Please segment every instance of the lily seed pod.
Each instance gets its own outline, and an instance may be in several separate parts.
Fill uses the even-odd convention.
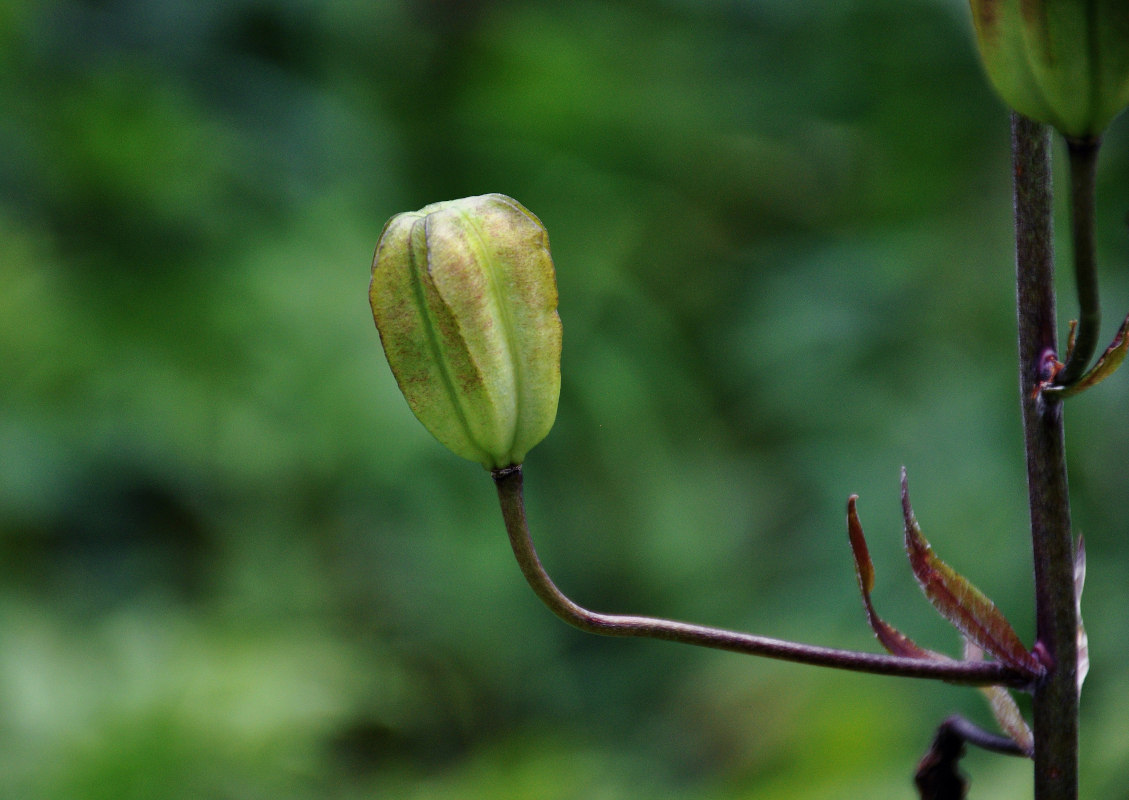
[[[547,232],[538,218],[516,201],[499,193],[437,203],[392,217],[385,226],[374,254],[369,300],[389,365],[414,414],[440,442],[459,455],[494,470],[522,463],[527,452],[547,435],[555,419],[559,395],[562,328],[557,311],[558,297]]]
[[[1032,119],[1051,124],[1070,139],[1098,138],[1110,123],[1129,103],[1129,3],[1124,0],[969,0],[980,53],[991,83],[1009,106]]]

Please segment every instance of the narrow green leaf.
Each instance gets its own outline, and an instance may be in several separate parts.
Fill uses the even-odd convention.
[[[1068,327],[1067,348],[1064,356],[1063,361],[1069,361],[1072,356],[1076,342],[1078,321],[1076,320],[1071,320]]]
[[[1019,746],[1028,757],[1032,757],[1034,752],[1034,741],[1032,732],[1025,720],[1014,698],[1006,688],[999,686],[980,687],[988,702],[994,717],[1001,729],[1005,733]],[[984,650],[970,640],[966,639],[964,656],[965,660],[983,660]]]
[[[1044,393],[1055,397],[1064,398],[1076,395],[1096,385],[1115,372],[1129,353],[1129,316],[1127,316],[1118,330],[1112,342],[1089,370],[1076,381],[1068,386],[1049,386],[1044,388]]]
[[[922,534],[910,504],[906,474],[903,467],[902,476],[902,501],[905,524],[905,544],[912,570],[926,596],[938,611],[967,637],[1001,662],[1037,676],[1045,670],[1038,660],[1027,650],[1010,624],[996,605],[965,578],[938,558]]]
[[[893,655],[915,658],[928,658],[940,660],[952,660],[945,656],[921,647],[879,617],[873,607],[870,595],[874,585],[874,571],[863,532],[857,514],[856,506],[857,496],[853,494],[848,501],[848,532],[856,567],[856,573],[868,622],[882,646]]]

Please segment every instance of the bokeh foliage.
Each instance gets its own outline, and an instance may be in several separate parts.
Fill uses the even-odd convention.
[[[875,601],[884,616],[927,646],[956,652],[956,638],[919,597],[901,554],[896,474],[907,464],[919,519],[938,552],[993,597],[1029,642],[1033,626],[1021,440],[1016,393],[1007,117],[981,76],[961,0],[579,0],[380,0],[376,2],[9,0],[0,5],[0,771],[7,796],[33,798],[691,798],[912,797],[909,776],[938,722],[953,709],[987,721],[978,693],[948,686],[849,675],[651,643],[595,639],[565,628],[540,607],[511,561],[488,476],[441,449],[412,418],[384,363],[365,298],[372,247],[387,216],[434,201],[496,190],[517,197],[547,224],[557,262],[565,333],[564,384],[557,427],[527,460],[527,501],[542,556],[564,589],[597,610],[662,614],[831,645],[876,649],[858,602],[845,530],[844,500],[857,491],[878,575]],[[1123,374],[1068,407],[1075,522],[1087,536],[1091,570],[1085,608],[1094,662],[1082,706],[1084,795],[1117,797],[1129,762],[1126,516],[1127,379]],[[1129,302],[1125,269],[1129,157],[1122,123],[1108,134],[1099,181],[1101,275],[1111,319]],[[973,754],[973,797],[1022,798],[1031,790],[1026,763]],[[1064,273],[1061,313],[1073,307]]]

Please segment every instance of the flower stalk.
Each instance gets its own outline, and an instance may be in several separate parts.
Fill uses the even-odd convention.
[[[1082,378],[1097,349],[1101,318],[1096,259],[1095,223],[1096,167],[1101,139],[1067,140],[1070,167],[1073,262],[1079,311],[1074,341],[1062,371],[1057,375],[1054,382],[1056,386],[1069,387]]]
[[[951,683],[976,686],[999,685],[1021,688],[1029,687],[1037,676],[999,662],[924,659],[829,648],[654,617],[605,614],[591,611],[577,604],[558,589],[544,568],[533,545],[524,508],[523,475],[520,465],[492,471],[510,543],[521,571],[535,593],[551,611],[568,624],[588,633],[610,636],[658,639],[807,664],[875,674],[944,680]]]

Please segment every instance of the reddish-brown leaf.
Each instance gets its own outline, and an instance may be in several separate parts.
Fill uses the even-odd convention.
[[[938,558],[922,534],[910,504],[904,468],[902,474],[902,500],[905,525],[905,544],[911,567],[924,593],[936,609],[969,639],[1001,662],[1035,676],[1043,674],[1044,668],[1026,648],[1006,618],[993,602],[962,576]]]
[[[870,595],[874,585],[874,571],[856,509],[857,496],[853,495],[848,499],[848,532],[856,567],[856,573],[868,622],[882,646],[893,655],[915,658],[926,658],[938,660],[952,660],[945,656],[921,647],[879,617],[873,607]]]

